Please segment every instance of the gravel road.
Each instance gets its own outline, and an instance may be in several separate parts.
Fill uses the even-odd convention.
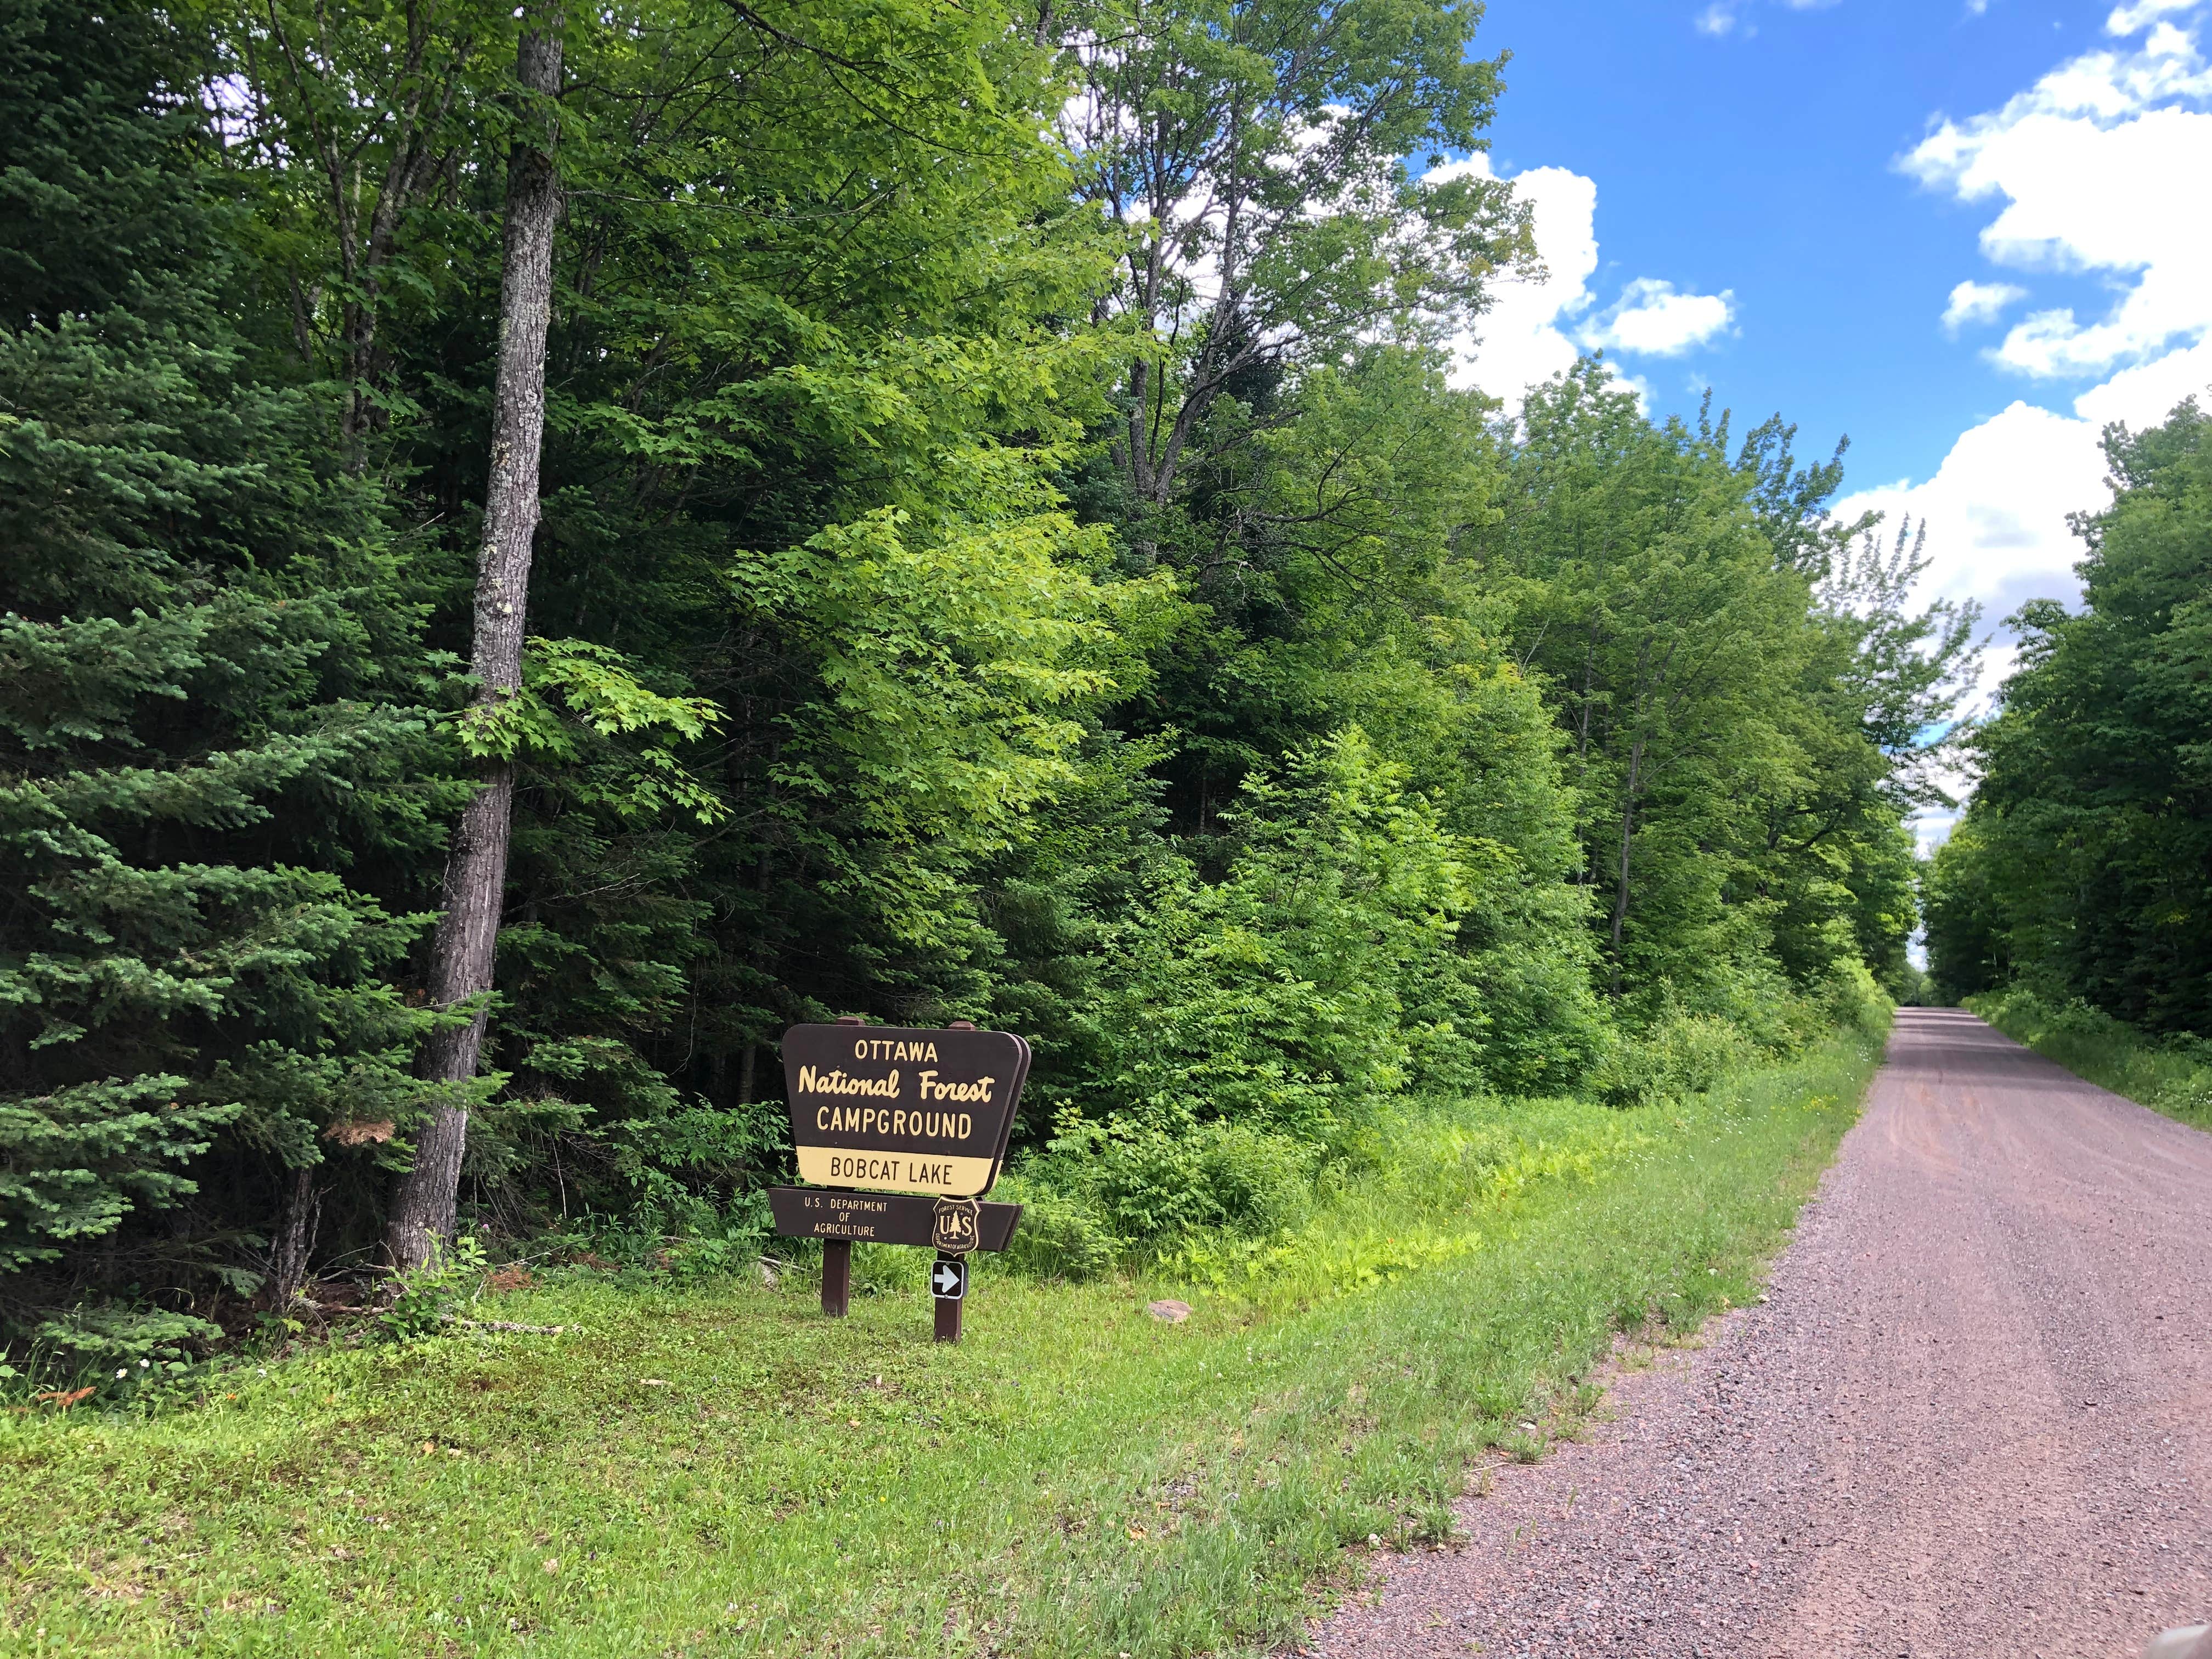
[[[1863,1656],[2120,1659],[2160,1630],[2212,1618],[2212,1138],[2092,1087],[1960,1012],[1905,1010],[1868,1105],[1774,1272],[1767,1303],[1717,1321],[1704,1343],[1617,1377],[1592,1435],[1531,1468],[1500,1465],[1462,1510],[1468,1548],[1384,1559],[1382,1589],[1319,1627],[1310,1651],[1328,1656]]]

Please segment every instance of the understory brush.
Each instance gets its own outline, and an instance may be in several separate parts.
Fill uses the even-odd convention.
[[[1748,1296],[1847,1125],[1881,1045],[1857,1031],[1688,1097],[1626,1110],[1574,1101],[1412,1105],[1376,1128],[1370,1158],[1310,1184],[1305,1206],[1261,1237],[1200,1236],[1136,1273],[1051,1284],[988,1257],[978,1261],[961,1346],[933,1344],[923,1250],[858,1249],[851,1316],[823,1319],[807,1273],[698,1274],[549,1263],[529,1286],[478,1301],[465,1328],[232,1369],[192,1411],[38,1410],[0,1417],[0,1524],[9,1539],[0,1646],[83,1654],[608,1655],[687,1651],[736,1655],[1228,1656],[1296,1642],[1322,1589],[1360,1571],[1347,1547],[1411,1547],[1446,1539],[1471,1470],[1493,1454],[1534,1457],[1598,1398],[1591,1374],[1623,1331],[1664,1340]],[[1180,1324],[1146,1316],[1163,1295],[1194,1304]]]
[[[1673,1108],[1838,1039],[1878,1041],[1887,1031],[1894,1007],[1863,967],[1851,962],[1804,992],[1778,981],[1729,1014],[1665,1006],[1640,1028],[1609,1030],[1579,1100],[1401,1093],[1369,1097],[1358,1111],[1330,1119],[1326,1138],[1301,1137],[1277,1121],[1198,1117],[1190,1108],[1092,1120],[1064,1112],[1056,1136],[1003,1180],[993,1196],[1026,1206],[1009,1261],[1036,1277],[1081,1281],[1154,1262],[1218,1285],[1271,1274],[1297,1254],[1294,1238],[1328,1236],[1334,1249],[1372,1255],[1371,1273],[1443,1259],[1461,1247],[1410,1224],[1401,1237],[1385,1227],[1371,1246],[1348,1246],[1346,1192],[1370,1208],[1408,1171],[1422,1171],[1416,1186],[1386,1203],[1431,1214],[1510,1190],[1530,1171],[1555,1176],[1618,1154],[1632,1141],[1627,1112]]]
[[[2079,999],[2055,1000],[2022,985],[1965,998],[1964,1006],[2006,1034],[2090,1082],[2196,1127],[2212,1129],[2212,1042],[2197,1036],[2154,1037]]]
[[[1498,1214],[1532,1183],[1589,1179],[1651,1141],[1635,1116],[1577,1101],[1477,1102],[1410,1103],[1378,1130],[1370,1166],[1331,1172],[1308,1218],[1258,1238],[1218,1232],[1195,1237],[1162,1256],[1159,1272],[1262,1309],[1279,1311],[1323,1301],[1477,1252]]]

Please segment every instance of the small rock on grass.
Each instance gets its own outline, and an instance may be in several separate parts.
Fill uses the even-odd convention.
[[[1188,1304],[1175,1299],[1163,1299],[1148,1303],[1146,1311],[1151,1316],[1165,1323],[1173,1324],[1182,1322],[1190,1316],[1192,1310]]]

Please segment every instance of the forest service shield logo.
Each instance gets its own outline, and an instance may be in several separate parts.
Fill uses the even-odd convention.
[[[939,1198],[934,1207],[933,1242],[938,1249],[946,1254],[963,1255],[973,1250],[978,1243],[981,1206],[974,1198]]]

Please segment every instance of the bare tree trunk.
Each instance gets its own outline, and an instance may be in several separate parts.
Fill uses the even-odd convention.
[[[303,1165],[293,1170],[293,1182],[271,1260],[270,1307],[278,1316],[287,1312],[303,1289],[319,1228],[321,1194],[315,1185],[317,1166]]]
[[[1623,980],[1622,954],[1626,920],[1630,902],[1632,838],[1644,743],[1640,738],[1632,747],[1630,766],[1623,800],[1618,859],[1616,890],[1610,925],[1612,972],[1611,994],[1617,999],[1621,994]]]
[[[498,356],[485,522],[474,607],[472,665],[480,706],[495,706],[520,688],[532,540],[539,514],[539,465],[544,413],[546,342],[551,309],[554,233],[562,196],[553,149],[556,128],[548,104],[560,94],[562,52],[559,9],[540,0],[518,46],[516,79],[532,103],[511,153],[506,206]],[[434,940],[428,991],[433,1006],[446,1010],[477,1000],[473,1020],[437,1031],[425,1045],[419,1072],[427,1081],[456,1085],[475,1077],[483,1039],[508,854],[514,780],[511,763],[489,763],[482,787],[464,813],[444,876],[444,913]],[[468,1121],[465,1107],[438,1105],[417,1133],[415,1163],[395,1183],[386,1233],[386,1252],[397,1269],[420,1267],[433,1260],[453,1232]]]
[[[756,860],[754,886],[758,902],[752,935],[748,945],[748,957],[756,985],[767,977],[765,971],[769,961],[767,898],[771,886],[769,855],[764,848]],[[739,1104],[750,1104],[755,1099],[757,1088],[761,1044],[750,1039],[744,1047],[740,1070],[738,1097]]]

